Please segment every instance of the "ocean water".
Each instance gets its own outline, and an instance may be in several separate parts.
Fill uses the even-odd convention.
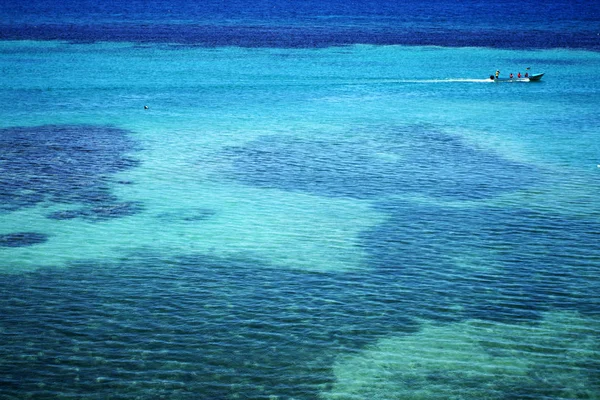
[[[278,1],[241,2],[21,2],[6,0],[0,8],[0,399],[6,399],[538,399],[600,399],[600,82],[600,12],[592,2],[541,2],[534,7],[518,2],[366,2],[310,1],[294,4]],[[527,71],[546,73],[539,83],[494,83],[489,74]]]

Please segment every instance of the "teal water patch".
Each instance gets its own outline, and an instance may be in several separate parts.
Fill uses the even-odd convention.
[[[134,144],[125,131],[119,128],[84,125],[47,125],[43,126],[7,128],[0,130],[0,172],[3,176],[0,180],[0,210],[10,212],[34,206],[43,202],[84,206],[80,208],[50,213],[48,217],[55,219],[67,219],[79,217],[98,220],[134,214],[141,208],[141,204],[127,203],[120,203],[110,188],[112,175],[138,165],[138,161],[128,156],[134,149]]]
[[[233,175],[241,181],[254,186],[306,192],[316,195],[365,199],[408,193],[450,199],[480,199],[526,187],[539,179],[534,167],[507,160],[492,152],[473,147],[459,138],[444,133],[435,128],[419,126],[393,127],[372,126],[358,131],[350,131],[342,135],[309,139],[279,135],[262,137],[242,147],[232,147],[227,150],[226,156],[233,158]]]

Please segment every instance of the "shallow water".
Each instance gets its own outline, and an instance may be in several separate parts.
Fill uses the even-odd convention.
[[[386,26],[393,9],[374,19],[370,11],[335,7],[293,18],[281,9],[272,26],[288,22],[298,29],[318,16],[336,19],[329,41],[274,47],[263,41],[242,46],[209,46],[200,38],[190,46],[161,39],[141,44],[128,35],[141,32],[137,19],[118,41],[102,30],[95,36],[69,41],[0,40],[0,198],[0,398],[342,399],[539,399],[599,398],[599,240],[600,86],[591,76],[600,68],[600,56],[591,48],[460,47],[438,40],[438,46],[359,44],[336,46],[342,22]],[[516,73],[528,67],[546,74],[540,83],[497,84],[485,78],[496,70]],[[35,7],[21,12],[12,6],[14,33],[45,14]],[[47,18],[74,22],[79,33],[88,17],[75,11],[57,19],[51,7]],[[173,24],[186,21],[137,12],[140,21]],[[542,22],[524,18],[511,23],[534,27]],[[595,26],[594,14],[589,12],[581,29]],[[256,9],[243,19],[258,21]],[[483,19],[477,29],[490,36]],[[97,21],[111,20],[101,9]],[[278,27],[272,37],[285,40]],[[454,27],[475,25],[455,20]],[[578,20],[565,14],[565,25]]]

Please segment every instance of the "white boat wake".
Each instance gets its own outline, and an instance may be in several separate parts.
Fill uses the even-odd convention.
[[[443,79],[388,79],[368,81],[364,81],[359,83],[365,83],[369,82],[374,83],[387,83],[385,84],[394,83],[402,84],[407,83],[413,83],[417,84],[424,83],[430,84],[431,83],[490,83],[495,81],[488,78],[480,79],[482,78],[445,78]]]
[[[473,78],[447,78],[443,79],[418,79],[404,80],[400,80],[397,82],[408,83],[464,83],[488,83],[493,81],[488,78],[484,79],[478,78],[477,79]]]

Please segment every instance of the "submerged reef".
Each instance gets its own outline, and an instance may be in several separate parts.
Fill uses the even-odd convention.
[[[48,236],[44,234],[35,232],[15,232],[17,233],[4,234],[0,235],[0,247],[24,247],[42,243],[46,242],[48,240]]]
[[[465,200],[486,198],[503,193],[521,189],[533,184],[539,175],[534,167],[505,159],[491,151],[477,148],[457,137],[434,128],[418,125],[410,126],[366,127],[357,133],[350,131],[345,135],[337,135],[328,140],[290,136],[263,136],[241,147],[231,147],[226,150],[228,158],[233,160],[231,175],[242,182],[254,186],[305,192],[322,196],[367,199],[400,194],[418,194],[446,200]]]
[[[126,130],[108,126],[76,125],[44,125],[44,126],[4,128],[0,130],[0,211],[8,212],[34,206],[43,202],[50,202],[82,206],[84,210],[67,212],[67,214],[53,213],[50,218],[63,218],[80,217],[96,219],[103,219],[128,215],[138,210],[142,206],[118,202],[116,196],[111,193],[111,175],[138,165],[138,161],[128,155],[136,149]]]

